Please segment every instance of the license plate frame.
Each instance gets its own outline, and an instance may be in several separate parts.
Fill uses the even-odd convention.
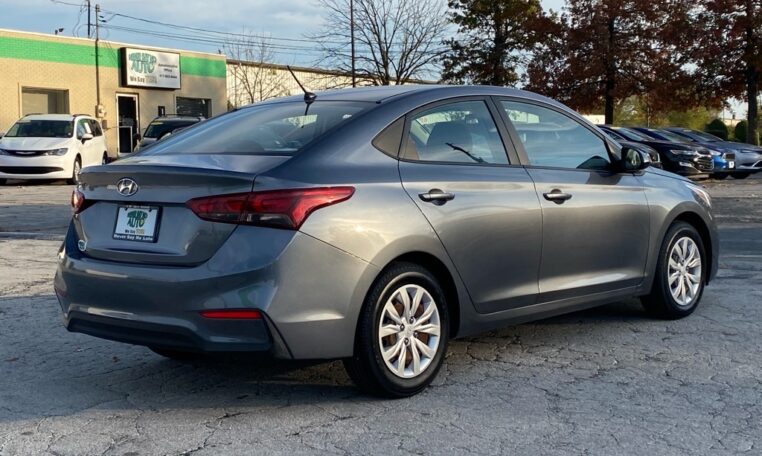
[[[728,164],[728,168],[731,169],[735,169],[735,162],[733,161],[729,161]]]
[[[159,226],[161,218],[161,207],[157,206],[143,205],[118,205],[112,235],[112,239],[132,242],[155,243],[158,241]],[[134,219],[130,222],[130,211],[135,211],[139,213],[131,217]],[[140,213],[146,214],[145,217],[141,217]],[[138,225],[142,226],[131,226],[131,224]]]

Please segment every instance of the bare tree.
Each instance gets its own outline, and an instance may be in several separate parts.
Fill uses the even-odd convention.
[[[444,50],[442,43],[449,26],[445,2],[438,0],[353,0],[354,12],[356,56],[356,74],[361,83],[377,85],[403,84],[413,79],[421,79],[439,74],[437,65]],[[330,66],[342,72],[351,73],[350,0],[317,0],[319,4],[326,13],[322,31],[312,37],[326,54],[319,60],[318,64]]]
[[[278,77],[272,64],[275,54],[267,38],[245,31],[227,42],[224,47],[224,52],[231,61],[228,66],[229,80],[229,103],[234,107],[240,106],[284,95],[288,93]]]

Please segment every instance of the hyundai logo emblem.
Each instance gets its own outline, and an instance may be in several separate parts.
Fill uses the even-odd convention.
[[[124,196],[131,196],[137,193],[139,189],[138,184],[133,180],[129,178],[123,178],[117,182],[116,187],[118,193]]]

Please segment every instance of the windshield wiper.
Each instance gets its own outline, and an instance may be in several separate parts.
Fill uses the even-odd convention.
[[[444,143],[447,145],[452,148],[452,149],[463,153],[473,160],[478,163],[485,163],[485,161],[481,158],[474,155],[470,152],[458,146],[451,143]]]

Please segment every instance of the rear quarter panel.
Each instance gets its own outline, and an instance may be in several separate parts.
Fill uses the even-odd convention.
[[[387,126],[406,113],[425,101],[406,101],[380,107],[365,114],[357,125],[339,130],[281,166],[255,178],[254,190],[319,186],[351,186],[355,188],[355,194],[347,201],[318,210],[309,216],[299,231],[371,264],[379,273],[396,258],[405,254],[422,252],[435,257],[448,269],[457,291],[461,313],[476,312],[457,271],[432,227],[402,187],[397,160],[371,146],[372,139]],[[354,299],[350,313],[355,324],[370,284],[360,298]]]

